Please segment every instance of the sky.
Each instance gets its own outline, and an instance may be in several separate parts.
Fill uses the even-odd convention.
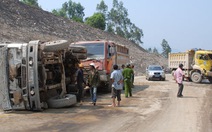
[[[163,38],[167,41],[173,52],[183,52],[193,48],[199,48],[208,50],[212,50],[212,0],[117,0],[123,2],[125,7],[128,11],[130,21],[143,30],[144,35],[141,39],[143,42],[142,47],[146,49],[156,47],[161,52],[161,45]],[[80,3],[85,8],[84,12],[86,17],[92,16],[96,9],[97,4],[99,4],[101,0],[72,0],[73,2]],[[41,6],[43,10],[50,11],[61,8],[63,3],[70,0],[53,0],[50,2],[47,0],[38,0],[39,5]],[[103,0],[109,8],[109,10],[111,9],[113,0]]]

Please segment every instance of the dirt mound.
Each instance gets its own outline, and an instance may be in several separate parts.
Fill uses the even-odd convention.
[[[167,60],[162,57],[158,55],[147,53],[144,49],[133,43],[123,38],[116,35],[110,34],[101,30],[96,29],[88,26],[84,24],[79,23],[60,17],[58,17],[50,13],[37,8],[26,5],[22,3],[17,0],[0,0],[0,30],[1,28],[0,37],[0,41],[3,42],[8,41],[15,42],[13,41],[20,42],[27,42],[31,40],[38,40],[45,41],[59,39],[66,39],[72,42],[76,41],[89,40],[93,40],[102,39],[111,40],[116,42],[127,46],[130,50],[131,61],[135,64],[135,69],[136,73],[140,75],[145,72],[146,66],[150,64],[160,64],[166,67],[167,65]]]

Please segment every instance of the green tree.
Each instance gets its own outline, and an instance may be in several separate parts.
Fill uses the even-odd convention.
[[[90,17],[87,18],[85,22],[86,24],[96,28],[98,28],[102,30],[105,30],[106,23],[105,22],[105,16],[101,13],[94,13],[94,15]]]
[[[122,1],[118,2],[118,0],[113,0],[113,6],[111,10],[109,12],[107,16],[108,16],[107,23],[107,30],[108,32],[112,32],[125,38],[126,38],[135,43],[140,44],[142,43],[141,38],[143,35],[143,33],[141,29],[136,26],[136,25],[132,23],[128,17],[128,13],[127,9],[123,6],[123,2]]]
[[[54,15],[59,16],[66,18],[67,18],[67,15],[65,10],[63,9],[58,9],[60,10],[53,9],[52,12]]]
[[[98,3],[96,8],[97,12],[102,13],[105,17],[106,18],[108,10],[108,6],[105,4],[104,0],[101,0],[100,4],[99,5]]]
[[[165,56],[163,57],[168,58],[168,54],[171,52],[171,48],[168,43],[165,39],[163,39],[161,44],[162,48],[162,54],[161,52],[162,56]]]
[[[61,9],[57,9],[56,11],[56,9],[52,10],[52,13],[58,16],[60,16],[71,19],[78,22],[83,22],[83,17],[85,16],[84,11],[85,8],[79,3],[72,2],[72,0],[69,0],[69,2],[66,2],[63,4]]]
[[[19,0],[22,2],[28,5],[36,7],[41,8],[38,4],[38,0]]]
[[[147,51],[147,52],[152,53],[152,48],[148,48]]]
[[[159,54],[158,50],[154,47],[152,52],[155,54]]]

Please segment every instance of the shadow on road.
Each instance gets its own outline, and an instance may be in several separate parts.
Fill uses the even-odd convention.
[[[149,88],[149,85],[134,85],[134,88],[132,88],[132,92],[135,93],[142,91],[143,91],[148,88]]]

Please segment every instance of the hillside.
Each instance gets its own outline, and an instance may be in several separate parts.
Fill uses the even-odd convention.
[[[27,42],[31,40],[40,40],[44,41],[60,39],[66,39],[72,42],[86,40],[93,40],[102,39],[114,41],[121,44],[126,45],[130,50],[130,54],[132,61],[135,65],[135,69],[137,74],[139,75],[145,72],[146,66],[150,64],[158,64],[162,65],[166,67],[167,65],[167,60],[160,56],[148,53],[144,49],[133,43],[123,38],[116,35],[110,34],[101,30],[96,29],[80,23],[77,23],[73,21],[65,19],[61,17],[58,17],[50,13],[37,8],[31,7],[22,3],[17,0],[0,0],[0,30],[1,28],[0,37],[1,42],[9,41],[14,42],[14,41],[19,42]]]

